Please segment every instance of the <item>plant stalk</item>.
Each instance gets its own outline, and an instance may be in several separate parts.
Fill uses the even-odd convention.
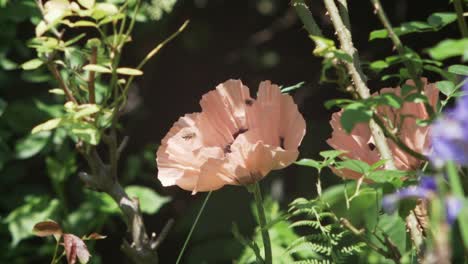
[[[267,226],[267,222],[264,209],[260,186],[258,182],[256,182],[252,188],[252,190],[257,208],[259,221],[261,232],[264,247],[265,259],[265,264],[272,264],[272,251],[270,238]]]

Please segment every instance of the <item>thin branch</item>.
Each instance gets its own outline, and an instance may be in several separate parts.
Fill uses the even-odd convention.
[[[95,104],[96,103],[95,96],[95,73],[94,71],[90,71],[89,74],[88,87],[89,97],[89,101],[91,104]],[[90,62],[90,64],[96,64],[97,62],[97,47],[92,47]]]
[[[121,248],[134,263],[158,263],[158,256],[156,250],[151,246],[157,238],[154,235],[151,240],[147,235],[142,213],[141,213],[138,200],[129,197],[116,178],[112,175],[110,166],[104,163],[94,147],[89,151],[84,153],[82,152],[92,172],[91,175],[83,172],[79,174],[80,178],[85,182],[85,184],[93,189],[109,194],[118,205],[123,214],[128,231],[131,235],[131,242],[124,240]]]
[[[382,129],[384,133],[385,136],[389,138],[401,149],[412,156],[416,158],[422,160],[427,161],[430,159],[424,155],[418,152],[413,150],[410,148],[398,138],[395,134],[388,130],[384,123],[378,115],[374,114],[373,114],[372,118]]]
[[[340,222],[342,226],[343,226],[350,231],[369,246],[372,249],[381,255],[389,259],[391,259],[396,263],[400,263],[401,253],[400,253],[397,248],[397,252],[392,252],[394,251],[389,252],[375,244],[370,240],[366,237],[365,230],[363,229],[357,229],[348,219],[344,218],[340,218]]]
[[[353,58],[353,62],[344,62],[353,81],[356,91],[362,99],[366,99],[370,97],[370,91],[366,84],[366,78],[362,71],[357,51],[354,47],[349,29],[344,24],[334,0],[324,0],[325,5],[332,21],[340,42],[341,49]],[[380,154],[381,158],[387,160],[385,168],[393,170],[397,167],[395,167],[392,154],[382,130],[373,120],[370,120],[369,126],[377,148]]]
[[[77,100],[76,100],[68,87],[65,83],[58,70],[53,63],[54,62],[49,61],[47,64],[47,66],[49,70],[53,75],[56,80],[58,81],[60,86],[63,90],[67,97],[69,101],[71,101],[76,104],[78,104]]]
[[[463,38],[468,38],[468,29],[463,13],[463,1],[461,0],[455,0],[453,1],[455,10],[457,15],[457,19],[460,32]]]

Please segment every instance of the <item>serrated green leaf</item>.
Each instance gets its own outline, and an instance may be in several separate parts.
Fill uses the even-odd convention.
[[[126,75],[135,76],[143,75],[143,72],[140,70],[131,68],[121,67],[116,70],[118,74]]]
[[[133,185],[135,186],[128,186],[124,189],[130,197],[136,197],[139,199],[140,207],[141,211],[148,214],[153,214],[157,212],[162,206],[171,200],[169,197],[160,196],[160,195],[151,189],[147,187]]]
[[[457,19],[457,17],[455,13],[449,12],[439,12],[431,14],[428,18],[427,21],[432,27],[436,28],[440,28],[445,26],[456,21]]]
[[[97,3],[94,8],[93,10],[92,17],[97,20],[103,19],[103,18],[114,15],[118,13],[118,9],[114,4],[106,3]]]
[[[302,159],[300,160],[295,162],[295,164],[302,166],[312,167],[317,169],[318,170],[322,169],[323,167],[322,162],[317,161],[312,159]]]

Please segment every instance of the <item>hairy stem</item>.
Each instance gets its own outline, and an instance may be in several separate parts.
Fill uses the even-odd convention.
[[[353,81],[356,91],[362,99],[366,99],[370,97],[370,91],[366,84],[366,78],[362,71],[357,51],[354,47],[349,29],[344,24],[334,0],[324,0],[326,8],[329,13],[340,42],[341,49],[353,58],[353,62],[344,62],[349,73]],[[392,155],[386,139],[381,128],[376,124],[374,120],[370,120],[369,126],[377,148],[380,154],[381,158],[386,160],[386,169],[394,170],[395,167]]]
[[[272,264],[272,251],[270,238],[267,226],[267,222],[264,209],[262,196],[261,194],[261,190],[258,182],[256,182],[252,187],[255,201],[257,209],[259,221],[261,232],[264,248],[265,258],[265,264]]]

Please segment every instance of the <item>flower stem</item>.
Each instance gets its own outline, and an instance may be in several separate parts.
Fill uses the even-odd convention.
[[[193,223],[188,235],[187,236],[182,248],[180,252],[176,261],[176,264],[178,264],[181,260],[184,252],[186,248],[194,230],[205,207],[212,193],[212,191],[210,191],[206,196],[204,201],[195,219],[194,223]]]
[[[446,169],[451,190],[454,196],[464,202],[465,198],[464,191],[457,170],[457,166],[453,161],[449,161],[446,166]],[[467,206],[463,206],[461,213],[459,224],[461,232],[461,236],[463,240],[466,250],[468,247],[468,222],[464,220],[467,219],[468,211],[466,207]]]
[[[265,264],[272,264],[272,252],[270,238],[267,226],[266,218],[263,203],[260,186],[258,182],[256,182],[251,190],[253,192],[257,209],[260,226],[262,237],[264,247],[265,257]]]

